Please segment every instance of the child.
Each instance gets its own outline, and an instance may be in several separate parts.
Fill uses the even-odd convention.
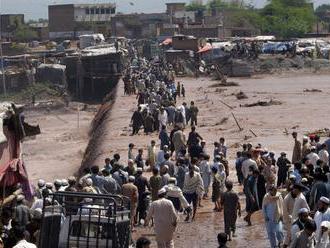
[[[220,211],[221,208],[220,201],[221,194],[223,193],[226,176],[224,172],[218,172],[218,170],[216,167],[212,167],[212,175],[213,179],[212,188],[212,202],[214,202],[215,206],[214,210],[216,211]]]
[[[236,237],[235,236],[237,213],[240,218],[241,214],[241,207],[239,201],[239,197],[237,193],[233,191],[233,184],[231,181],[227,181],[225,184],[227,190],[226,192],[222,194],[221,201],[221,210],[223,207],[224,211],[224,220],[225,232],[228,236],[230,241],[232,237]]]

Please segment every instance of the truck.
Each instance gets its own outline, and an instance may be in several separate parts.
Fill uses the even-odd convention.
[[[130,225],[130,203],[128,198],[116,195],[110,195],[70,192],[55,192],[44,199],[43,213],[40,234],[40,248],[129,248],[134,247],[132,243]]]

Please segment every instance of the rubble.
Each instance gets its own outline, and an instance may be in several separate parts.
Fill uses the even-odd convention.
[[[248,99],[248,96],[243,92],[241,91],[239,92],[235,94],[234,94],[238,100],[247,99]]]
[[[260,101],[253,103],[249,104],[245,104],[239,106],[241,107],[249,107],[262,106],[262,107],[274,105],[280,105],[283,103],[280,101],[271,99],[270,101]]]
[[[330,129],[326,128],[321,129],[310,132],[306,133],[307,136],[313,135],[317,135],[321,137],[329,137],[330,133]]]
[[[322,90],[313,88],[311,89],[304,89],[303,92],[322,92]]]
[[[216,83],[209,86],[209,88],[225,87],[232,87],[241,86],[236,82],[228,82],[224,83],[220,82],[222,83]]]

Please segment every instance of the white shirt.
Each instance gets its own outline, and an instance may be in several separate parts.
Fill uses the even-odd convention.
[[[318,166],[317,165],[317,160],[318,160],[320,159],[318,155],[316,153],[312,152],[310,152],[306,157],[310,160],[311,164],[313,164],[314,167]]]
[[[164,154],[165,156],[165,152],[162,150],[160,150],[157,155],[157,164],[158,166],[163,162],[165,161]]]
[[[37,246],[33,244],[26,241],[26,240],[22,240],[18,242],[13,248],[37,248]]]
[[[315,213],[314,220],[316,224],[317,228],[316,233],[316,239],[318,240],[320,238],[321,232],[321,223],[324,221],[330,221],[330,210],[329,208],[323,213],[322,213],[318,211]]]
[[[319,156],[319,160],[320,159],[325,163],[323,164],[328,165],[329,161],[329,154],[327,150],[326,149],[322,149],[321,151],[320,149],[318,156]]]
[[[257,169],[257,163],[252,159],[251,158],[244,160],[242,163],[242,165],[241,170],[243,175],[245,179],[247,179],[249,174],[249,167],[251,166],[255,169]]]

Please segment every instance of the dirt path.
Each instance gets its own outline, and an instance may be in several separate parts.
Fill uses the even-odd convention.
[[[282,151],[286,151],[291,158],[292,142],[292,137],[283,133],[285,127],[290,134],[294,129],[300,133],[321,128],[328,127],[330,117],[324,109],[328,106],[330,89],[329,75],[303,75],[295,74],[290,76],[271,76],[246,79],[229,79],[241,85],[236,87],[209,88],[215,82],[205,78],[195,79],[184,78],[178,79],[184,83],[187,94],[186,99],[179,99],[177,103],[195,101],[200,110],[199,123],[197,130],[207,142],[208,153],[213,153],[213,142],[218,141],[221,136],[226,138],[229,148],[229,157],[232,170],[230,177],[237,183],[235,173],[233,160],[239,145],[245,142],[260,143],[277,154]],[[70,113],[64,119],[70,123],[64,123],[53,116],[39,117],[44,119],[46,135],[38,137],[38,141],[29,141],[26,146],[27,158],[33,178],[42,176],[53,179],[58,176],[67,176],[78,169],[78,159],[86,144],[83,142],[84,138],[78,139],[74,137],[65,143],[61,138],[64,133],[75,134],[79,137],[85,137],[89,120],[89,114],[86,118],[86,128],[77,132],[74,115]],[[136,97],[123,95],[123,86],[121,82],[118,86],[117,97],[110,114],[106,120],[106,126],[96,158],[91,164],[103,165],[104,158],[112,155],[116,152],[121,154],[123,161],[127,161],[127,148],[129,143],[135,143],[137,148],[146,148],[152,138],[158,141],[157,133],[147,137],[143,134],[135,136],[129,136],[131,130],[129,126],[130,118],[136,106]],[[176,234],[175,242],[177,248],[190,247],[194,248],[205,247],[216,247],[216,236],[218,232],[223,231],[223,220],[222,213],[214,213],[210,201],[203,202],[204,207],[200,209],[194,223],[186,223],[180,222]],[[238,219],[237,232],[238,236],[228,247],[248,247],[261,248],[268,247],[264,225],[260,213],[252,217],[253,227],[246,227],[242,219]],[[259,101],[268,101],[272,99],[279,101],[283,104],[264,107],[259,106],[250,108],[240,107],[240,104],[253,103]],[[143,234],[153,238],[153,229],[138,228],[138,232],[135,236]],[[234,94],[243,91],[249,98],[238,101]],[[233,119],[231,112],[234,113],[244,130],[240,132]],[[322,90],[322,92],[308,93],[302,92],[306,88],[314,88]],[[219,101],[221,100],[234,108],[232,110]],[[254,137],[249,130],[250,128],[259,137]],[[40,148],[42,143],[42,153],[37,153]],[[241,191],[236,183],[236,190]],[[244,203],[243,195],[240,202]],[[190,130],[185,130],[187,135]]]

